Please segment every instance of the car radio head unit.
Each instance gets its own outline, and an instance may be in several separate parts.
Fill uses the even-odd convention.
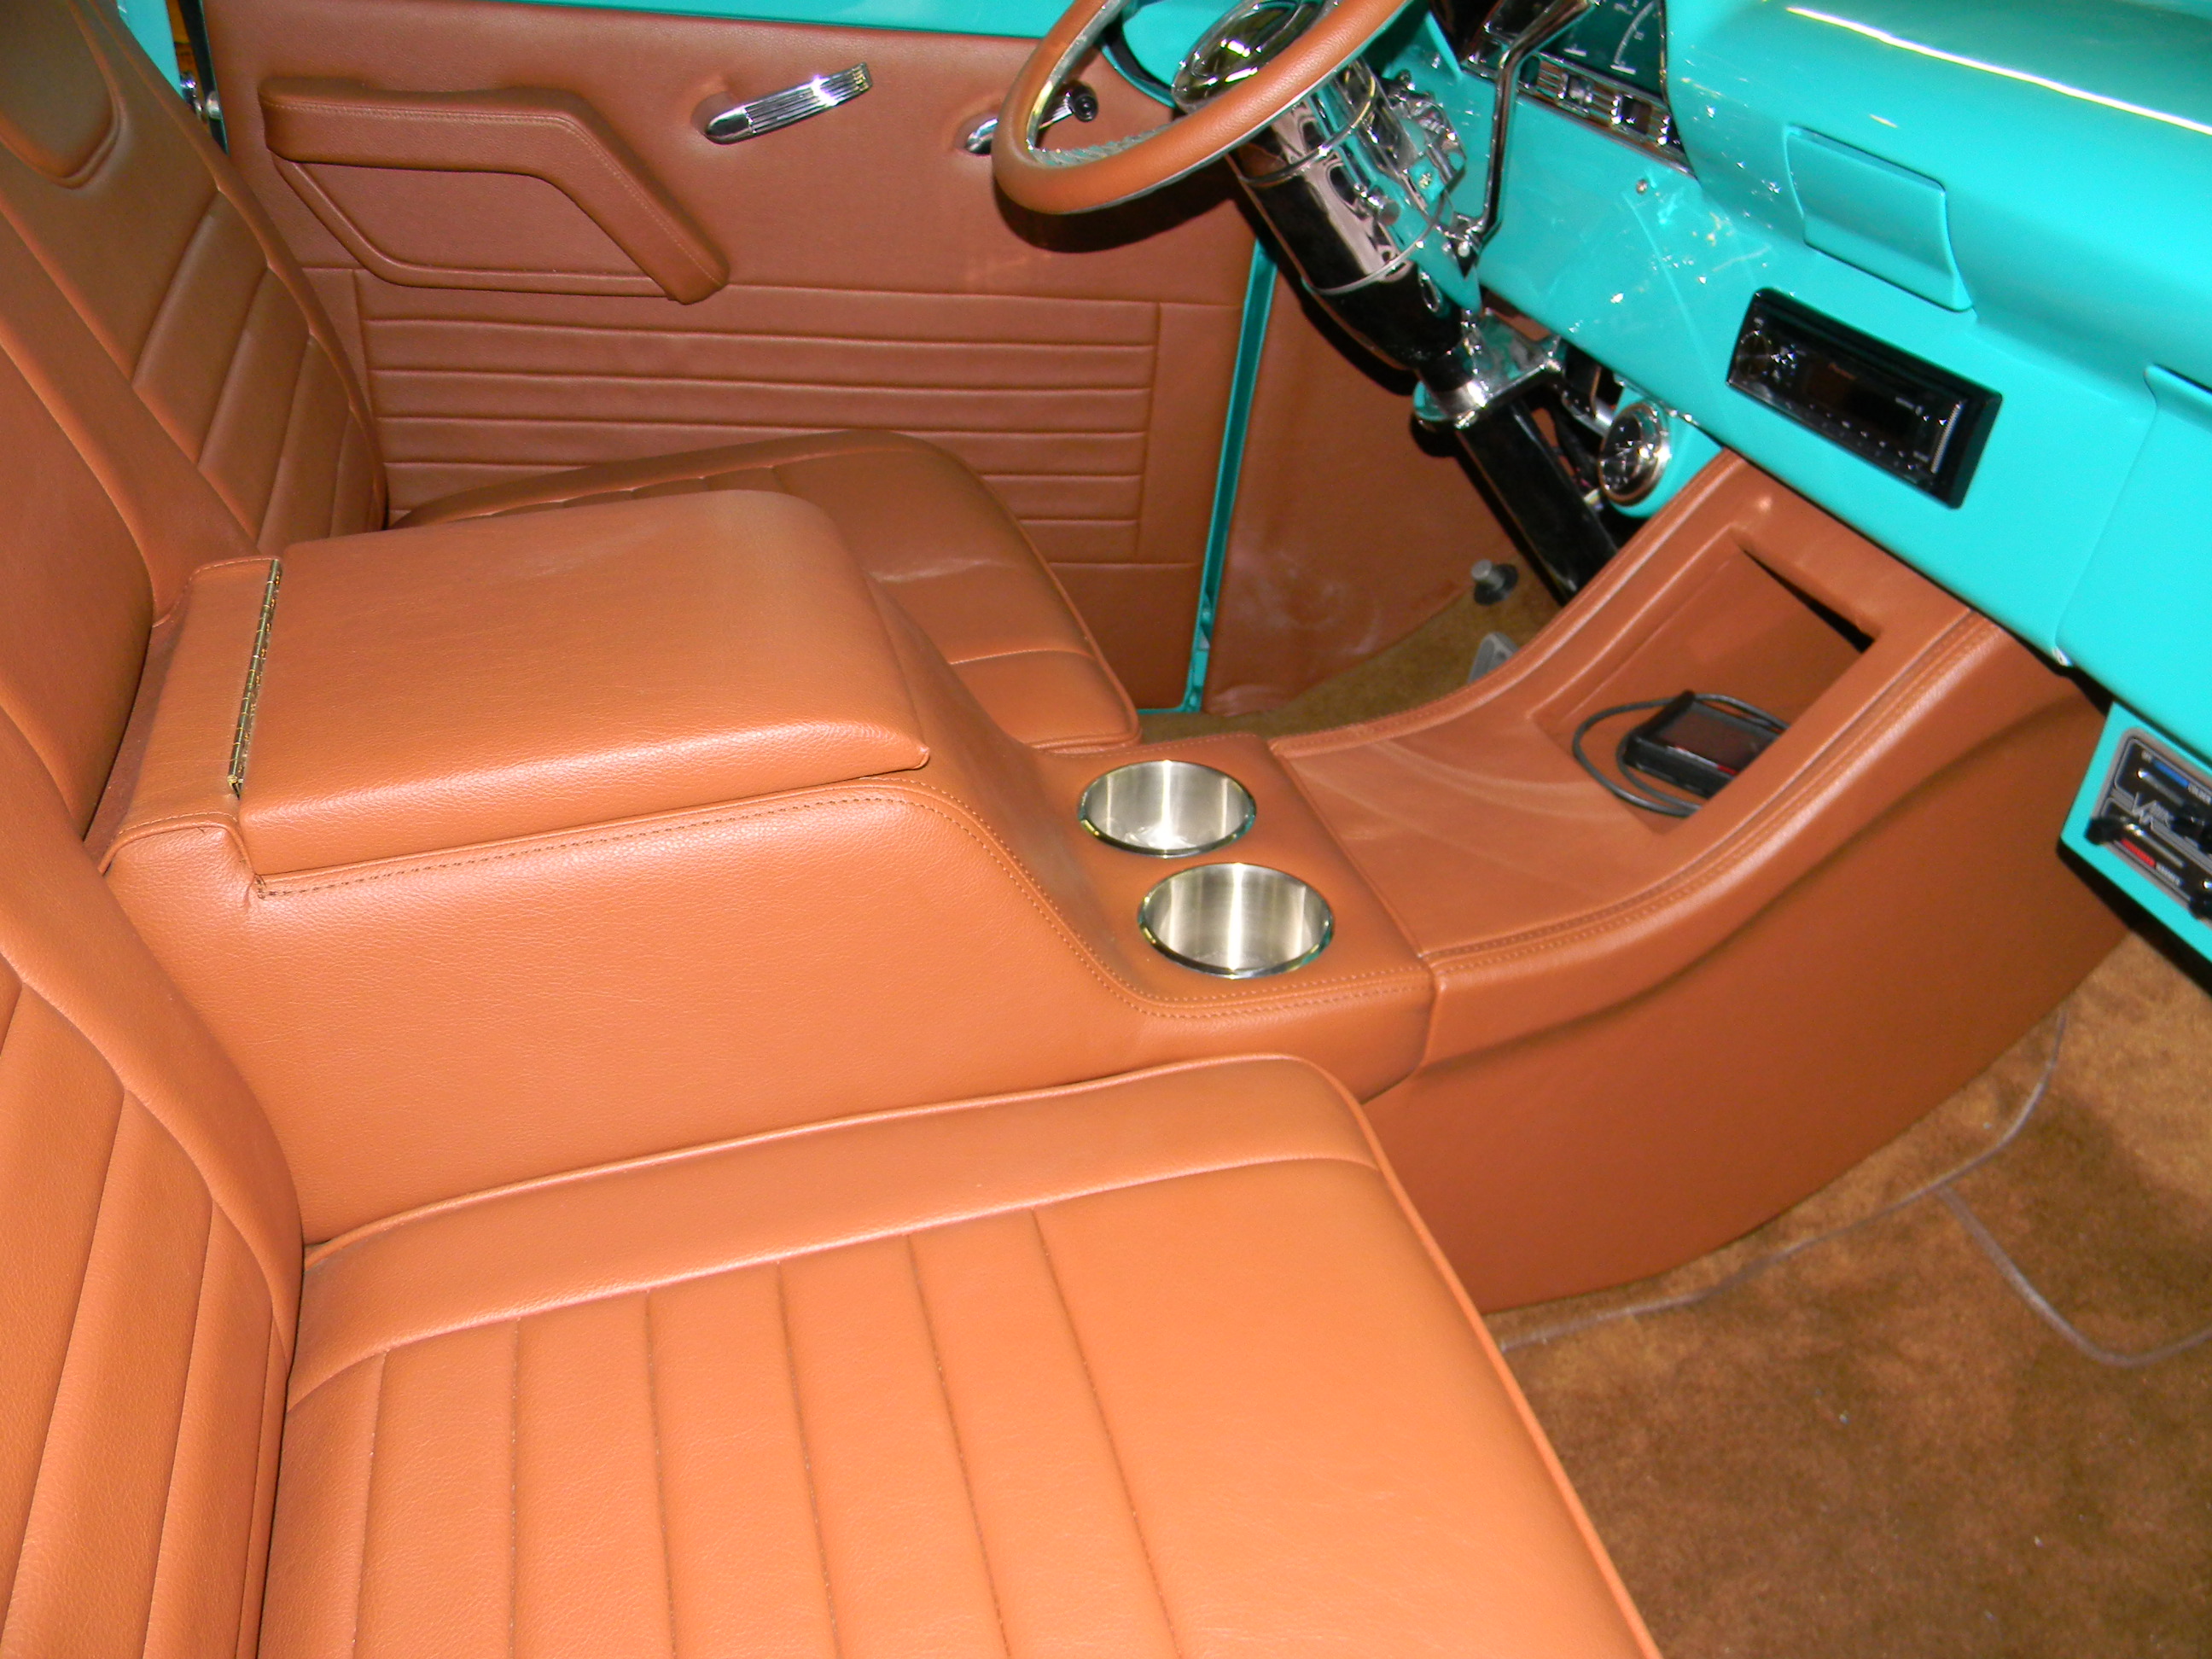
[[[1810,309],[1771,289],[1753,295],[1731,358],[1729,385],[1954,507],[1963,500],[2001,400],[1999,395]]]

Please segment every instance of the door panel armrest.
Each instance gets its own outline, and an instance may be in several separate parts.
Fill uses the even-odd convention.
[[[323,164],[440,172],[493,173],[532,176],[556,186],[595,222],[669,297],[689,304],[706,298],[727,282],[728,262],[641,161],[583,98],[549,88],[520,88],[448,93],[386,91],[339,80],[279,79],[263,83],[260,95],[270,147],[325,222],[337,210],[300,167]],[[358,234],[349,222],[329,227],[351,246]],[[438,274],[425,272],[416,278],[437,283]]]

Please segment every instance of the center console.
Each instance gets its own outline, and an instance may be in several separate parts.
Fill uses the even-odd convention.
[[[1709,466],[1530,647],[1456,695],[1389,720],[1284,741],[1278,752],[1437,975],[1437,1001],[1422,1067],[1370,1105],[1378,1134],[1480,1305],[1505,1307],[1635,1279],[1746,1232],[1865,1157],[1972,1077],[2066,994],[2118,939],[2118,923],[2060,860],[2057,837],[2100,718],[2081,690],[1996,625],[1770,477],[1732,457]],[[1601,787],[1573,757],[1573,738],[1595,714],[1692,690],[1741,699],[1778,716],[1787,728],[1711,800],[1680,819],[1637,809]]]
[[[156,951],[237,1058],[279,1130],[314,1238],[413,1206],[532,1176],[864,1110],[1079,1080],[1200,1054],[1287,1051],[1316,1060],[1367,1095],[1404,1076],[1419,1060],[1433,981],[1380,902],[1257,738],[1205,739],[1147,752],[1227,773],[1249,796],[1249,823],[1218,861],[1262,868],[1283,895],[1308,889],[1329,911],[1326,947],[1271,961],[1267,939],[1209,928],[1230,895],[1152,902],[1163,881],[1194,863],[1107,842],[1079,819],[1087,790],[1126,757],[1048,755],[1006,738],[921,634],[860,574],[817,509],[780,495],[718,491],[315,543],[198,575],[101,839],[108,878]],[[1139,913],[1185,959],[1229,952],[1230,975],[1193,969],[1148,940]]]

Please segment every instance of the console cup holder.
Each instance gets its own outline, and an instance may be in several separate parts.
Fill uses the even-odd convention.
[[[1156,857],[1186,857],[1214,850],[1242,836],[1253,824],[1256,810],[1252,796],[1235,778],[1213,768],[1184,761],[1153,760],[1123,766],[1101,775],[1085,789],[1078,811],[1081,823],[1094,836],[1118,848]]]
[[[1249,978],[1288,972],[1312,961],[1330,942],[1334,916],[1325,899],[1308,884],[1283,872],[1254,864],[1228,863],[1198,866],[1176,872],[1152,887],[1139,906],[1139,921],[1143,935],[1162,953],[1187,967],[1225,978]]]

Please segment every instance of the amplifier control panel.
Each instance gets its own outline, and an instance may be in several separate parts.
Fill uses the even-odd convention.
[[[2212,922],[2212,783],[2187,762],[2138,730],[2127,734],[2118,746],[2101,793],[2081,833],[2092,846],[2109,848],[2184,906],[2198,922]]]

